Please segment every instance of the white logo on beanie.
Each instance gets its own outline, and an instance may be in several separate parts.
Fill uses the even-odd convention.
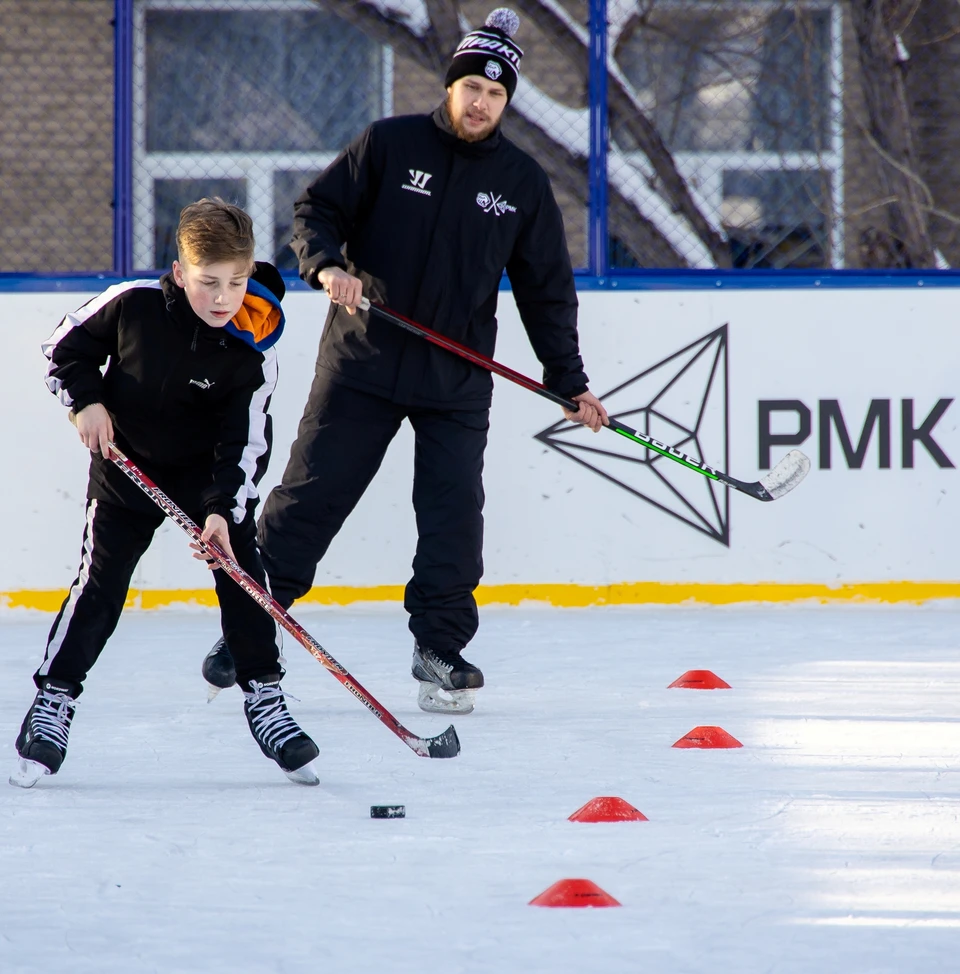
[[[484,71],[487,77],[494,81],[498,79],[502,73],[502,68],[496,61],[488,60],[485,66]]]

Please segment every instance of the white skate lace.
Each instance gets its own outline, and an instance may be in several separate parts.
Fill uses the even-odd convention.
[[[65,693],[52,694],[46,691],[41,691],[38,696],[36,707],[31,719],[31,731],[35,737],[49,741],[65,753],[67,747],[70,722],[69,710],[75,710],[77,704],[76,700]]]
[[[276,753],[288,741],[300,735],[302,731],[293,719],[285,705],[285,696],[299,703],[298,698],[284,692],[279,686],[263,684],[253,680],[250,684],[253,688],[253,693],[245,693],[251,716],[254,732],[258,738]]]
[[[445,671],[449,674],[453,669],[453,664],[444,660],[431,650],[427,650],[425,655],[434,666]]]

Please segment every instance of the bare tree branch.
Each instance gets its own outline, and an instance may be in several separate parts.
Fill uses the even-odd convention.
[[[881,195],[895,198],[899,201],[889,206],[890,233],[901,243],[902,253],[897,262],[912,267],[933,267],[936,262],[927,213],[932,202],[928,189],[918,174],[918,162],[913,139],[911,118],[897,46],[898,28],[913,17],[918,0],[850,0],[851,15],[857,38],[862,84],[868,117],[863,125],[875,153],[877,185]]]
[[[425,0],[430,19],[433,36],[433,45],[438,58],[435,69],[443,76],[460,39],[461,34],[456,0]]]
[[[884,16],[888,29],[896,35],[902,34],[911,24],[923,0],[887,0],[887,7]]]
[[[406,54],[416,61],[429,68],[430,47],[426,41],[418,37],[407,27],[398,20],[381,13],[376,4],[365,0],[312,0],[316,5],[333,13],[340,19],[353,25],[378,42],[385,45],[403,44]]]
[[[730,267],[730,251],[727,243],[701,212],[664,141],[620,76],[608,70],[607,85],[610,126],[628,133],[639,149],[647,158],[657,177],[657,189],[673,212],[683,218],[710,253],[718,267]],[[572,69],[587,83],[589,70],[588,51],[580,37],[570,29],[569,24],[538,0],[513,0],[514,5],[520,9],[546,33]]]
[[[571,197],[579,202],[585,212],[588,206],[588,160],[571,154],[531,121],[518,113],[511,113],[504,121],[505,134],[537,159],[549,176],[555,188],[561,188]],[[637,210],[636,206],[611,186],[608,190],[608,229],[636,258],[641,266],[669,267],[686,266],[687,262],[674,249],[655,225]]]

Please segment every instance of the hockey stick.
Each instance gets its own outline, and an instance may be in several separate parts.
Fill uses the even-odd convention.
[[[690,456],[615,419],[610,416],[608,429],[713,480],[762,501],[773,501],[795,488],[810,470],[809,457],[797,450],[791,450],[760,481],[744,482],[716,469],[697,458]],[[383,306],[370,303],[367,298],[362,298],[360,307],[485,369],[525,388],[572,412],[578,411],[578,403],[552,392],[541,383],[525,376],[431,329],[410,320]]]
[[[280,604],[247,573],[215,541],[203,541],[201,531],[195,522],[184,512],[145,474],[111,442],[109,446],[114,463],[135,483],[204,551],[213,557],[222,569],[303,646],[373,714],[419,756],[434,758],[448,758],[456,756],[460,750],[460,744],[454,726],[450,726],[441,734],[431,738],[421,738],[409,731],[367,691],[308,633],[284,610]]]

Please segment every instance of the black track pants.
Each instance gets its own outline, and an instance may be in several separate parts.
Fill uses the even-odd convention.
[[[74,683],[77,692],[117,625],[134,570],[165,516],[159,511],[149,514],[102,500],[88,500],[80,570],[50,630],[44,660],[33,679],[39,687],[46,676]],[[235,659],[239,681],[280,672],[276,627],[271,618],[222,570],[213,572],[221,613],[222,628]],[[266,582],[256,545],[252,511],[240,525],[229,521],[231,545],[238,563],[262,586]]]
[[[412,633],[422,645],[444,650],[464,647],[477,631],[478,619],[474,593],[482,574],[483,502],[482,471],[488,426],[488,410],[430,410],[409,408],[331,381],[324,373],[317,373],[281,483],[266,499],[259,525],[259,542],[274,596],[286,607],[310,590],[319,561],[378,470],[386,450],[404,418],[408,418],[415,432],[415,464],[413,498],[419,535],[412,576],[404,597]]]

